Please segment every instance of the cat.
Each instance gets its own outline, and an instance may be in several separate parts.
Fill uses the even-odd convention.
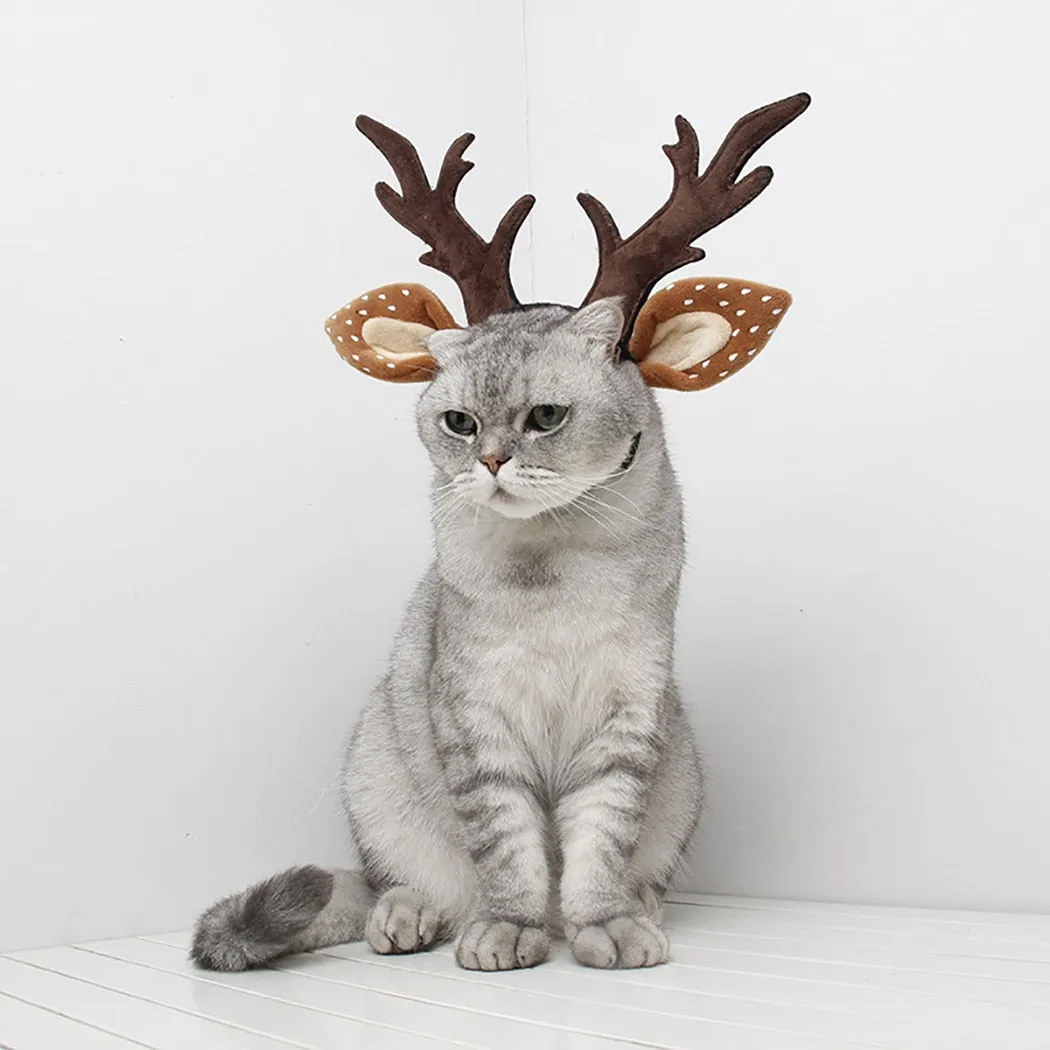
[[[551,935],[563,934],[577,962],[592,967],[643,967],[667,962],[670,944],[662,928],[662,901],[685,856],[702,808],[703,771],[672,672],[675,617],[684,552],[681,498],[665,445],[659,407],[634,363],[616,350],[625,322],[618,299],[604,299],[578,310],[546,304],[516,308],[464,329],[435,332],[426,343],[439,368],[417,404],[417,429],[434,465],[432,497],[436,558],[409,602],[386,675],[376,687],[349,741],[341,782],[342,799],[362,864],[360,872],[297,867],[212,905],[197,922],[190,956],[200,967],[231,971],[259,966],[278,956],[363,939],[379,954],[414,952],[454,938],[456,961],[467,970],[505,970],[536,965],[548,958]]]

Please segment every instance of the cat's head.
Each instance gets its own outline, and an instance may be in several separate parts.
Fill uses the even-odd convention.
[[[578,310],[557,306],[532,306],[494,316],[468,328],[436,331],[425,344],[439,368],[417,405],[418,431],[443,482],[461,497],[510,518],[529,518],[574,502],[588,489],[617,478],[630,464],[644,430],[654,421],[656,407],[636,365],[616,351],[625,320],[617,299],[604,299]]]

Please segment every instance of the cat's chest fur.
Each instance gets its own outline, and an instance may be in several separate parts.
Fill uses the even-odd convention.
[[[654,639],[652,589],[658,583],[612,553],[576,552],[564,553],[527,550],[505,553],[467,603],[455,603],[462,620],[458,634],[471,693],[479,690],[529,756],[542,779],[553,788],[564,775],[580,746],[605,724],[624,697],[654,690],[659,683],[639,680],[667,674],[667,664],[654,658],[661,641]]]
[[[486,633],[488,637],[476,659],[478,670],[489,686],[489,703],[498,710],[548,783],[555,784],[580,745],[608,719],[618,696],[622,695],[628,679],[632,656],[620,616],[599,622],[593,610],[589,615],[583,608],[569,603],[556,614],[520,615],[513,630],[501,630],[494,622]]]

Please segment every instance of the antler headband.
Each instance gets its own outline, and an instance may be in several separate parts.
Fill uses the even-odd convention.
[[[693,242],[754,200],[770,183],[774,171],[765,165],[740,178],[743,168],[760,147],[807,109],[811,99],[805,92],[767,105],[737,120],[703,173],[699,172],[700,148],[695,130],[683,116],[676,117],[677,143],[663,147],[675,174],[669,199],[636,231],[624,239],[608,209],[596,197],[582,192],[578,198],[597,235],[598,271],[583,305],[608,297],[619,297],[626,319],[623,343],[649,385],[686,390],[708,388],[742,368],[764,347],[792,300],[788,292],[753,282],[714,277],[679,280],[652,296],[652,289],[666,274],[706,256]],[[474,165],[463,156],[475,136],[464,133],[449,146],[433,187],[411,141],[372,118],[361,115],[356,126],[386,158],[399,182],[400,194],[384,182],[376,186],[376,196],[389,215],[429,246],[419,261],[450,276],[461,290],[468,326],[521,305],[512,287],[509,267],[514,240],[536,200],[530,194],[519,198],[506,212],[488,242],[461,215],[455,201],[460,183]],[[425,338],[436,329],[459,327],[438,296],[417,284],[387,285],[358,297],[329,318],[325,328],[342,358],[373,377],[399,382],[430,380],[438,365],[425,349]]]

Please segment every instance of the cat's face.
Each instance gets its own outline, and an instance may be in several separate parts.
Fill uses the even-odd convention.
[[[437,332],[427,343],[440,369],[417,406],[419,435],[447,485],[446,491],[509,518],[529,518],[574,502],[590,489],[615,478],[636,447],[635,441],[654,411],[650,394],[633,363],[616,361],[615,347],[624,319],[615,301],[605,300],[577,312],[560,307],[535,307],[495,317],[470,329]]]

